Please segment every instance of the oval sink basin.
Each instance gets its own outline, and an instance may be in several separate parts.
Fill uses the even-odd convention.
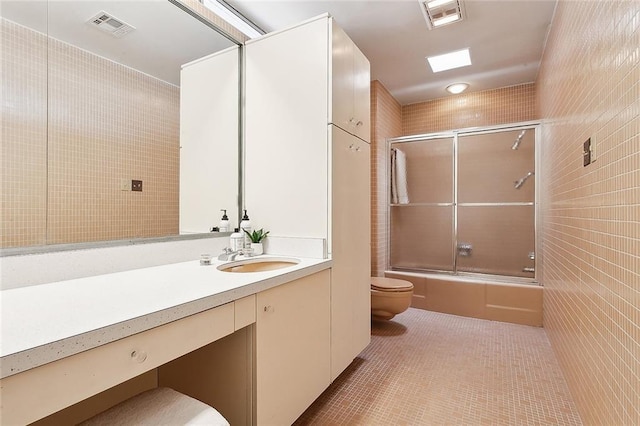
[[[299,263],[299,259],[288,258],[266,257],[261,258],[252,258],[235,261],[223,264],[217,267],[218,270],[225,272],[242,273],[270,271],[290,267]]]

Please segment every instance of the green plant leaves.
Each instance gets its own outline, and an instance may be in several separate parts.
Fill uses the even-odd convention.
[[[264,229],[255,230],[251,232],[249,232],[244,229],[243,230],[249,237],[252,243],[259,243],[266,238],[269,233],[269,231],[264,232]]]

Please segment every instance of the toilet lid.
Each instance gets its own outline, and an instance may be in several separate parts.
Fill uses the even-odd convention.
[[[413,289],[413,284],[409,281],[392,278],[372,277],[371,280],[371,287],[376,290],[381,291],[400,291],[409,290]]]

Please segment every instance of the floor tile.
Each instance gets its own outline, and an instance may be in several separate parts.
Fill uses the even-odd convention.
[[[388,322],[372,322],[372,342],[295,423],[301,425],[582,425],[581,421],[544,330],[539,328],[455,316],[411,308]]]

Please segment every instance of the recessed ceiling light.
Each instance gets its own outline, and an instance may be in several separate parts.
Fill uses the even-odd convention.
[[[426,57],[434,73],[457,68],[471,65],[471,61],[469,52],[468,48],[436,56]]]
[[[446,87],[447,91],[453,94],[457,94],[461,93],[466,90],[469,86],[469,84],[465,83],[455,83]]]

